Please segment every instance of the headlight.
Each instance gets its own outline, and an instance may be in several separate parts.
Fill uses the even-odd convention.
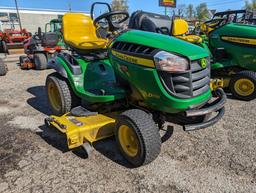
[[[159,70],[171,72],[183,72],[189,70],[189,63],[187,59],[170,53],[163,51],[159,51],[154,57],[155,64],[157,69]]]

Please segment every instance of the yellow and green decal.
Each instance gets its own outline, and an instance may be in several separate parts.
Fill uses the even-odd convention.
[[[256,39],[249,38],[235,37],[228,36],[224,36],[220,38],[222,39],[222,40],[234,43],[236,43],[250,45],[256,46]]]
[[[154,68],[155,66],[153,60],[142,58],[138,57],[125,54],[112,50],[113,51],[111,51],[114,56],[118,58],[127,62],[136,64],[148,67]]]

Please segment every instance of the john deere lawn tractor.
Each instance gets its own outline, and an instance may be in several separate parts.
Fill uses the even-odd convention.
[[[47,23],[44,30],[48,30],[47,26],[50,25],[50,30],[43,33],[40,28],[38,28],[38,32],[29,39],[28,40],[24,42],[24,48],[26,56],[20,56],[20,65],[21,69],[29,69],[33,68],[37,70],[43,70],[48,68],[48,60],[52,58],[58,53],[66,49],[61,33],[61,20],[52,20],[48,25]]]
[[[219,121],[224,114],[224,105],[226,97],[221,88],[216,90],[217,98],[213,99],[210,87],[210,65],[209,54],[202,48],[178,39],[168,36],[154,33],[135,30],[122,31],[119,26],[130,17],[126,11],[112,11],[110,6],[105,3],[94,3],[92,7],[91,16],[78,13],[66,13],[63,18],[63,33],[65,43],[73,50],[72,54],[64,53],[59,53],[55,60],[51,61],[50,66],[57,71],[49,75],[46,80],[46,88],[50,106],[54,115],[46,119],[46,123],[66,134],[68,147],[71,149],[90,144],[99,140],[115,135],[117,143],[123,155],[130,163],[136,167],[150,163],[159,155],[161,147],[161,139],[159,130],[167,120],[175,120],[184,126],[185,132],[209,127]],[[108,6],[108,11],[94,19],[94,9],[98,4]]]
[[[256,61],[256,26],[252,24],[248,24],[248,22],[253,20],[253,17],[249,20],[244,16],[238,16],[238,13],[232,16],[231,12],[227,13],[228,17],[220,17],[219,19],[215,18],[211,21],[204,23],[208,30],[207,38],[205,39],[197,35],[191,34],[187,34],[188,30],[188,25],[186,21],[182,19],[177,19],[171,20],[169,17],[156,14],[138,11],[133,14],[130,21],[129,28],[155,32],[156,33],[161,33],[166,35],[170,35],[202,47],[211,55],[212,78],[220,78],[224,79],[224,87],[229,88],[234,97],[243,100],[251,100],[256,98],[256,67],[255,69]]]
[[[228,10],[230,11],[219,12],[215,13],[211,20],[208,21],[199,26],[200,30],[199,32],[202,34],[208,34],[216,28],[216,26],[222,26],[228,23],[238,23],[243,24],[256,25],[256,18],[253,13],[252,11],[246,10]]]

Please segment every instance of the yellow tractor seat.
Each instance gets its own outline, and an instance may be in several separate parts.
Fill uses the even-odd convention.
[[[201,43],[203,41],[201,37],[196,35],[187,35],[187,34],[189,30],[189,26],[187,22],[185,20],[181,19],[175,19],[173,22],[172,31],[172,35],[180,39],[187,41],[191,43]]]
[[[94,26],[93,21],[90,16],[88,16],[82,13],[66,13],[63,17],[63,34],[65,43],[72,48],[80,50],[88,50],[105,49],[108,42],[108,40],[103,38],[98,37],[96,31],[96,27]]]

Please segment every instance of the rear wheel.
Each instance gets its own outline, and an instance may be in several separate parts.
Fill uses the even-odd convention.
[[[37,53],[33,55],[35,56],[34,57],[35,69],[38,70],[43,70],[47,69],[48,64],[46,55],[42,53]]]
[[[8,54],[8,50],[6,42],[2,40],[1,43],[1,51],[0,52]]]
[[[242,71],[234,75],[233,76],[231,79],[229,87],[230,87],[231,92],[235,98],[236,97],[238,99],[248,101],[252,100],[256,98],[256,73],[251,71]]]
[[[6,75],[8,70],[6,65],[0,57],[0,76],[2,76]]]
[[[126,111],[120,115],[117,121],[116,126],[115,134],[117,142],[121,152],[124,156],[133,166],[137,167],[148,164],[157,158],[160,152],[161,148],[161,140],[158,127],[153,120],[152,116],[141,110],[134,109]]]
[[[53,73],[49,75],[48,75],[46,80],[46,84],[47,94],[51,109],[54,115],[62,115],[68,112],[74,107],[79,106],[81,100],[77,97],[75,95],[71,89],[66,79],[62,77],[57,73]]]

